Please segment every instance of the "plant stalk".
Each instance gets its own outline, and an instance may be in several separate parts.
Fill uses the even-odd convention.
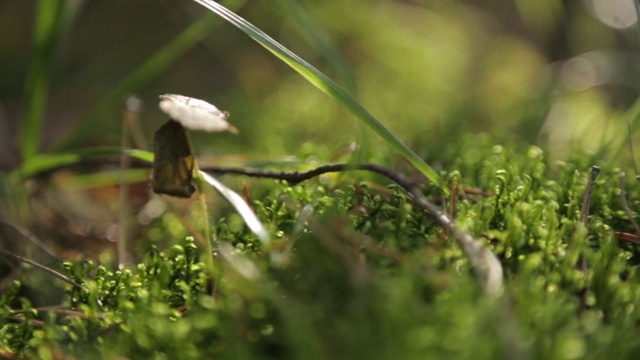
[[[196,188],[198,192],[199,202],[201,207],[205,244],[205,250],[207,253],[206,260],[208,269],[213,279],[215,278],[217,273],[213,257],[213,249],[211,243],[212,240],[205,194],[204,193],[203,180],[201,176],[197,158],[194,150],[190,133],[187,129],[184,129],[189,147],[190,152],[194,160],[193,162],[194,166],[193,171],[196,182]]]

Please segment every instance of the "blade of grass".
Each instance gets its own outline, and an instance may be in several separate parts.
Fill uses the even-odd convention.
[[[149,162],[153,162],[153,153],[146,151],[131,149],[125,149],[114,147],[100,147],[98,148],[89,148],[66,152],[51,154],[40,154],[30,158],[22,163],[20,167],[11,173],[9,177],[20,179],[25,179],[44,172],[65,166],[79,163],[84,160],[113,156],[124,154]]]
[[[210,0],[193,0],[215,13],[242,31],[295,70],[311,83],[323,92],[344,106],[374,131],[387,143],[404,157],[447,195],[450,194],[444,182],[434,169],[427,164],[400,140],[375,117],[370,113],[345,90],[313,66],[283,46],[256,27],[220,4]]]
[[[129,169],[125,171],[115,170],[94,171],[87,173],[76,173],[72,176],[68,177],[65,181],[56,184],[56,188],[65,191],[78,191],[100,187],[118,185],[121,178],[122,178],[128,183],[143,182],[149,180],[149,170],[144,168],[136,168],[134,169]]]
[[[25,85],[26,110],[24,119],[19,123],[18,140],[21,159],[25,160],[37,154],[40,150],[43,122],[46,106],[49,83],[49,69],[51,65],[53,56],[62,35],[70,23],[75,7],[62,0],[40,0],[36,10],[33,39],[34,43],[34,51]]]
[[[95,148],[79,149],[72,152],[53,154],[43,154],[37,155],[22,163],[21,167],[10,174],[10,178],[18,181],[43,172],[64,166],[79,163],[85,160],[93,159],[112,156],[127,155],[153,164],[154,154],[151,152],[140,150],[111,147],[104,148]],[[268,245],[270,240],[268,232],[264,226],[246,203],[241,196],[211,176],[202,171],[198,171],[201,178],[219,192],[236,210],[243,219],[252,232],[261,240],[263,244]],[[118,177],[116,173],[111,180],[115,183]]]
[[[621,117],[621,121],[626,122],[629,129],[629,139],[631,139],[640,126],[640,97],[634,103]],[[601,148],[605,149],[614,148],[610,151],[609,158],[610,166],[614,161],[618,161],[620,155],[624,149],[627,141],[622,137],[617,137]],[[633,0],[634,8],[636,16],[640,16],[640,6],[637,0]],[[640,41],[640,27],[636,27],[638,34],[638,41]],[[632,158],[633,154],[631,154]]]
[[[248,205],[241,196],[224,185],[213,177],[203,171],[198,171],[204,181],[216,189],[236,210],[251,230],[265,246],[269,246],[270,238],[268,232],[264,226],[259,220]]]
[[[14,254],[4,249],[0,248],[0,253],[6,256],[30,265],[36,267],[36,268],[45,272],[79,289],[84,289],[81,285],[75,282],[68,277],[50,268],[33,261],[20,256]]]
[[[337,48],[329,36],[313,19],[308,12],[299,2],[291,0],[275,0],[274,3],[294,21],[297,26],[301,29],[301,33],[326,61],[332,70],[342,79],[347,90],[353,94],[357,94],[357,88],[355,76],[351,68],[346,60]]]
[[[351,67],[330,37],[318,24],[312,17],[303,5],[294,0],[275,0],[273,3],[279,7],[282,12],[298,26],[300,34],[305,37],[310,44],[326,61],[330,69],[342,82],[348,92],[356,96],[358,92],[355,75]],[[364,126],[360,126],[355,138],[358,145],[358,151],[353,152],[349,162],[356,163],[367,162],[369,159],[371,142],[370,135]]]
[[[623,114],[618,118],[619,123],[627,123],[630,130],[629,136],[631,139],[640,127],[640,98],[638,98],[632,106]],[[610,166],[614,161],[618,161],[620,154],[624,151],[627,146],[627,137],[621,136],[617,136],[602,148],[611,149],[609,153]]]
[[[157,77],[164,72],[185,53],[202,40],[212,30],[214,25],[219,22],[218,17],[206,15],[196,21],[172,41],[152,56],[120,82],[110,93],[103,97],[100,103],[94,108],[65,136],[60,139],[55,145],[55,149],[77,146],[88,133],[95,132],[96,124],[102,123],[104,115],[108,113],[110,109],[119,108],[118,103],[122,101],[126,94],[138,91],[141,87]]]

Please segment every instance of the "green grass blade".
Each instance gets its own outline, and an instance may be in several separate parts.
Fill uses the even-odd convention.
[[[167,45],[156,53],[125,78],[93,109],[87,115],[82,121],[78,122],[75,129],[57,143],[55,149],[75,146],[81,143],[83,138],[91,132],[95,132],[95,126],[104,120],[104,115],[120,103],[126,94],[137,91],[143,86],[164,72],[185,53],[202,40],[220,20],[216,17],[207,15],[200,18]]]
[[[609,164],[612,165],[618,160],[623,151],[624,151],[628,148],[629,138],[633,138],[634,134],[636,134],[640,128],[640,97],[635,102],[625,113],[620,116],[619,122],[628,124],[631,133],[624,136],[619,136],[609,142],[604,148],[610,148],[609,155]]]
[[[120,155],[125,154],[138,159],[149,162],[153,162],[153,153],[147,151],[132,149],[125,149],[117,147],[100,147],[96,148],[77,149],[73,151],[51,154],[38,154],[22,162],[21,166],[12,172],[10,176],[17,177],[25,179],[47,171],[53,170],[64,166],[76,164],[86,160]]]
[[[268,246],[270,242],[270,237],[268,232],[249,206],[241,196],[220,182],[210,175],[203,171],[200,171],[199,174],[203,180],[217,190],[236,210],[243,219],[251,231],[256,235],[263,245]]]
[[[9,175],[9,179],[13,179],[17,182],[21,179],[25,179],[40,173],[81,162],[86,160],[114,156],[118,156],[124,154],[147,162],[152,163],[155,155],[151,152],[134,149],[126,149],[114,147],[105,147],[103,148],[92,148],[80,149],[63,153],[51,154],[42,154],[36,155],[23,162],[21,166]],[[249,228],[260,240],[264,245],[268,245],[270,240],[269,233],[241,196],[204,172],[200,171],[200,176],[223,196],[236,210],[243,219]],[[113,178],[114,182],[118,178]],[[98,176],[101,174],[92,174]]]
[[[368,126],[393,148],[409,161],[431,181],[441,189],[445,194],[449,193],[444,182],[434,169],[427,164],[401,141],[376,118],[370,113],[345,90],[313,66],[296,55],[250,23],[216,2],[209,0],[194,0],[215,13],[241,30],[299,73],[310,82],[326,94],[344,106]]]
[[[274,3],[280,8],[282,12],[291,17],[297,26],[301,29],[301,33],[327,62],[330,67],[343,82],[347,90],[353,94],[357,94],[357,88],[355,76],[350,66],[335,45],[329,36],[313,19],[306,10],[299,2],[292,0],[274,0]]]
[[[24,120],[20,123],[18,133],[20,157],[25,160],[39,153],[43,123],[46,106],[46,101],[49,84],[49,69],[55,49],[64,28],[64,9],[67,2],[63,0],[40,0],[36,12],[36,20],[34,26],[34,51],[25,85],[25,97],[28,101]]]

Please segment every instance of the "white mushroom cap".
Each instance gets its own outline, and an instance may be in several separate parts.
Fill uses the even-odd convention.
[[[159,95],[160,101],[159,108],[168,115],[171,119],[180,123],[186,128],[192,130],[211,132],[229,131],[233,133],[238,133],[237,129],[227,122],[230,113],[225,111],[221,111],[213,105],[205,101],[180,95],[172,94]]]

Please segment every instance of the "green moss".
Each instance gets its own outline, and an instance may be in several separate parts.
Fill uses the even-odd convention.
[[[87,262],[65,264],[69,277],[82,285],[82,289],[69,287],[63,308],[69,312],[35,312],[27,301],[17,302],[19,284],[3,295],[0,307],[0,349],[7,353],[43,356],[60,350],[80,357],[183,358],[421,358],[426,354],[442,358],[499,358],[524,355],[545,359],[631,357],[640,347],[640,341],[634,336],[640,323],[640,283],[637,270],[638,254],[634,245],[619,242],[615,232],[633,232],[619,201],[617,170],[604,170],[594,186],[587,228],[578,221],[590,170],[587,156],[550,165],[541,149],[520,144],[498,146],[466,136],[442,161],[450,165],[449,178],[459,184],[455,219],[497,255],[505,270],[505,292],[497,298],[485,297],[471,273],[464,253],[431,216],[418,209],[397,187],[377,178],[375,182],[359,180],[357,173],[347,175],[336,184],[315,180],[293,186],[277,182],[264,182],[252,188],[252,205],[261,220],[270,227],[276,246],[266,250],[243,225],[222,218],[214,226],[216,245],[232,243],[232,253],[219,246],[215,253],[221,272],[214,281],[204,273],[199,249],[191,238],[175,239],[161,251],[153,245],[137,268],[115,271]],[[640,195],[636,187],[629,187],[628,200],[634,212],[640,207]],[[450,203],[433,195],[434,202]],[[473,190],[489,190],[489,196]],[[579,265],[586,260],[586,273]]]

